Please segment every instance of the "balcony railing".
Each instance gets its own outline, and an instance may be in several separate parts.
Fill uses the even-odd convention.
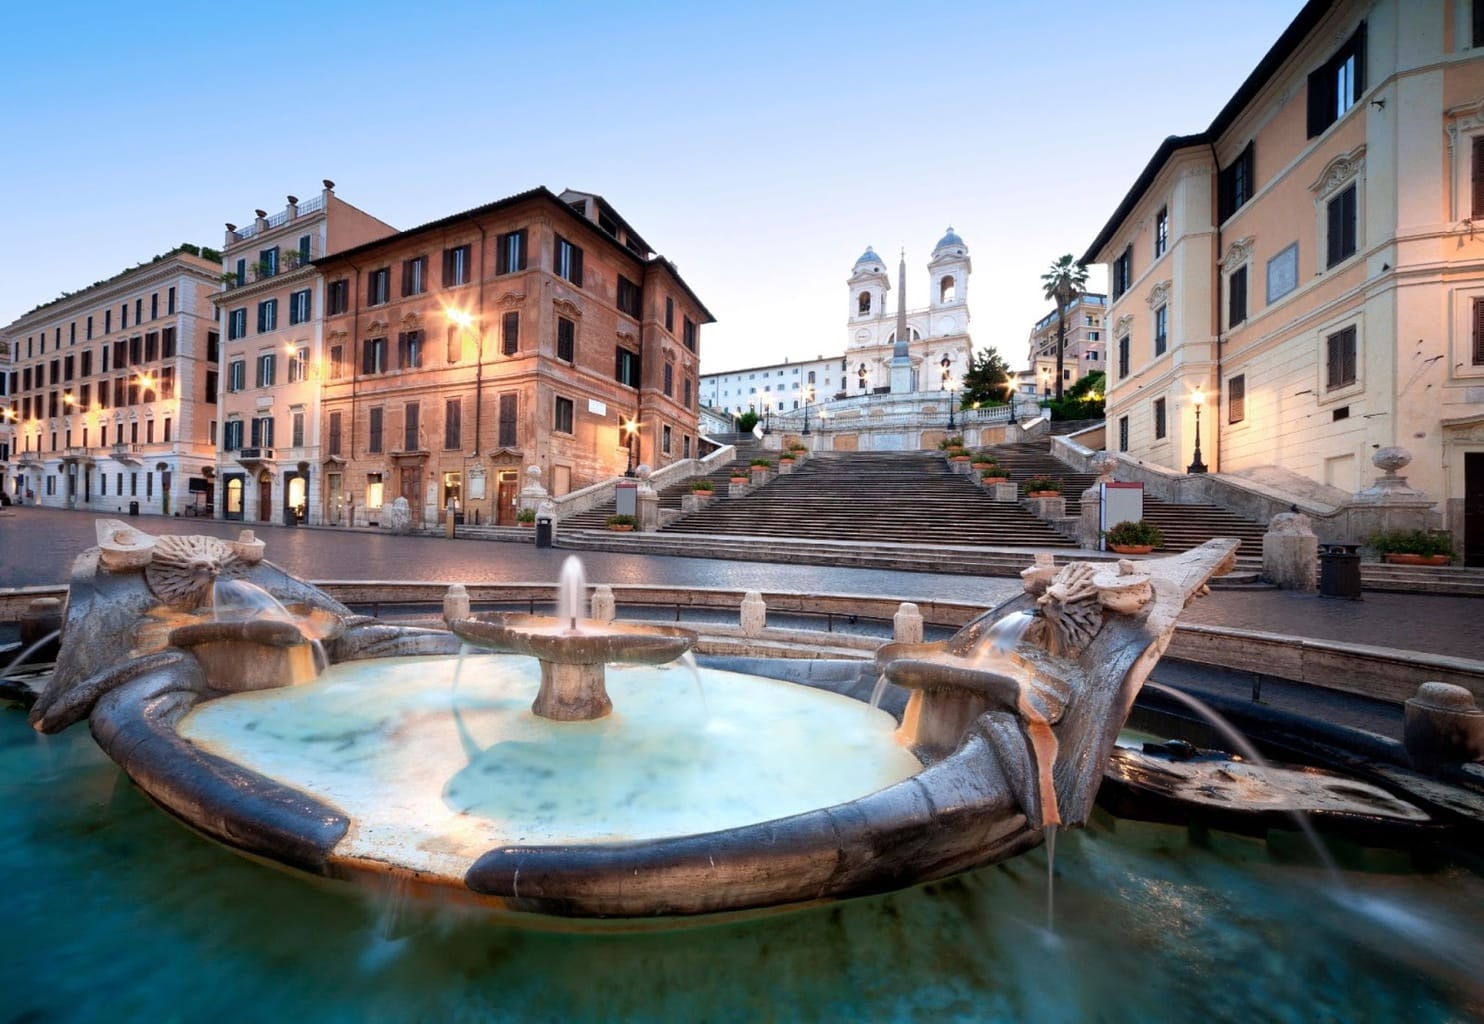
[[[273,447],[254,446],[241,448],[237,454],[238,462],[271,460],[275,457]]]

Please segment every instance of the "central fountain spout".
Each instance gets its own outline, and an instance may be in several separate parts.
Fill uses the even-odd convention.
[[[540,664],[541,684],[531,709],[537,716],[560,721],[587,721],[610,715],[613,706],[606,690],[606,664],[661,664],[675,660],[691,648],[698,638],[694,632],[676,627],[612,623],[579,617],[587,586],[580,560],[570,556],[564,565],[558,589],[558,614],[554,617],[496,613],[475,615],[451,621],[450,628],[463,642],[481,648],[536,657]]]

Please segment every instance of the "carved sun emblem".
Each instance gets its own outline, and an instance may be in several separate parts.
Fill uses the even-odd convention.
[[[166,535],[158,538],[152,560],[144,569],[146,582],[152,592],[170,607],[184,611],[192,611],[211,602],[213,585],[217,579],[241,577],[246,568],[230,545],[213,537]]]

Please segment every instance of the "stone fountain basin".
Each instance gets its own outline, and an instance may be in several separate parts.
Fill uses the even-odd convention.
[[[549,662],[580,665],[619,664],[651,665],[668,663],[683,655],[695,644],[697,637],[693,631],[677,627],[647,624],[628,624],[576,618],[576,629],[572,629],[572,621],[556,617],[509,613],[483,613],[451,622],[450,629],[465,643],[491,650],[525,655]]]

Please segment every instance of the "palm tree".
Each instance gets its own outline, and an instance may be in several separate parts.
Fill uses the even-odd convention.
[[[1086,268],[1076,262],[1073,255],[1067,254],[1052,263],[1048,272],[1042,275],[1045,298],[1056,302],[1058,319],[1057,332],[1055,399],[1059,401],[1062,397],[1063,387],[1063,358],[1065,339],[1065,312],[1074,300],[1085,292],[1087,277]]]

